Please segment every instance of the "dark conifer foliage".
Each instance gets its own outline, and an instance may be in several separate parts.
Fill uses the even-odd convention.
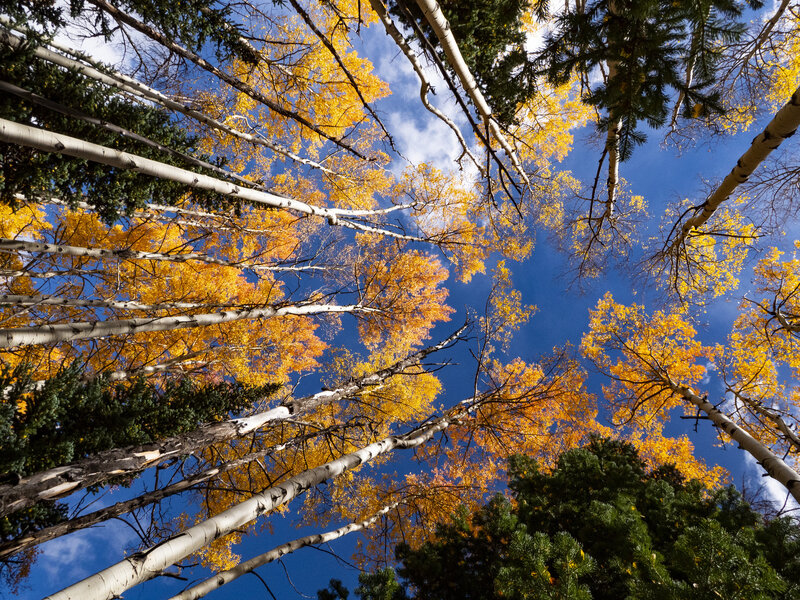
[[[141,378],[125,382],[112,382],[102,375],[85,381],[80,364],[73,364],[31,391],[31,383],[24,366],[0,375],[0,389],[4,390],[5,398],[0,407],[0,472],[6,479],[25,475],[72,462],[104,450],[147,443],[195,429],[198,425],[220,420],[252,406],[254,402],[274,393],[278,386],[248,387],[235,383],[200,385],[187,378],[159,387]]]
[[[208,42],[214,46],[218,60],[225,60],[235,56],[253,65],[259,57],[253,53],[252,47],[243,41],[244,32],[231,17],[231,6],[227,4],[221,6],[210,0],[183,0],[177,3],[154,0],[123,0],[112,3],[124,12],[138,15],[173,40],[195,52],[200,52]],[[112,18],[85,0],[70,0],[64,3],[44,2],[37,0],[0,0],[0,12],[21,24],[36,25],[41,28],[46,36],[54,34],[70,20],[79,17],[94,22],[99,34],[108,39],[118,26]]]
[[[82,201],[94,206],[103,219],[109,223],[149,202],[172,205],[180,201],[188,191],[185,185],[139,174],[132,170],[117,169],[77,158],[39,151],[35,149],[2,143],[0,147],[0,202],[14,206],[18,201],[17,194],[31,200],[55,198],[71,203]],[[76,73],[35,58],[28,48],[0,52],[0,80],[55,102],[64,107],[116,125],[171,149],[187,154],[195,154],[194,140],[163,111],[140,104],[135,104],[115,94],[113,90]],[[153,147],[75,117],[4,92],[0,97],[0,118],[52,131],[192,170],[203,171]],[[195,190],[192,197],[201,204],[212,205],[220,199],[214,194]]]
[[[507,125],[513,123],[518,104],[532,96],[535,90],[534,72],[527,55],[521,17],[529,2],[522,0],[443,0],[438,3],[449,23],[464,58],[498,121]],[[429,43],[437,49],[442,60],[446,62],[435,34],[414,2],[405,0],[392,0],[389,4],[391,14],[412,30],[415,23],[420,27]]]
[[[691,117],[722,110],[717,93],[713,91],[716,64],[723,44],[738,38],[743,32],[742,14],[745,6],[755,9],[762,7],[762,0],[746,0],[746,4],[735,0],[674,1],[670,0],[595,0],[576,7],[572,3],[555,17],[554,31],[547,36],[543,47],[533,59],[537,72],[544,74],[555,85],[565,84],[574,73],[582,74],[588,83],[589,75],[613,61],[616,72],[603,83],[591,86],[584,96],[584,101],[597,107],[603,113],[598,123],[599,130],[606,130],[611,123],[621,122],[619,150],[622,161],[629,157],[634,146],[647,139],[637,127],[642,121],[654,129],[665,124],[668,114],[671,93],[683,92],[684,116]],[[547,0],[536,0],[533,8],[544,17],[549,9]],[[687,86],[687,67],[693,74]]]
[[[685,481],[672,465],[648,470],[631,445],[617,441],[595,440],[584,448],[565,452],[552,473],[544,472],[533,459],[516,455],[509,465],[509,484],[514,500],[499,495],[475,513],[459,512],[451,523],[440,526],[434,539],[416,550],[402,544],[396,550],[402,587],[390,569],[362,576],[358,597],[385,600],[423,599],[429,600],[588,599],[791,599],[800,594],[800,525],[786,517],[767,522],[747,505],[733,487],[707,491],[699,481]],[[324,598],[347,597],[330,594]]]

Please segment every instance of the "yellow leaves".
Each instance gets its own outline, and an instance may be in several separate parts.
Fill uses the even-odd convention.
[[[486,356],[491,355],[494,350],[493,344],[499,342],[504,351],[508,350],[514,333],[531,318],[537,309],[534,305],[523,305],[520,292],[512,287],[511,272],[504,261],[500,261],[493,271],[493,284],[487,304],[487,314],[480,319],[483,336],[487,343]]]
[[[672,383],[691,387],[705,376],[705,367],[697,362],[704,358],[708,359],[713,355],[712,349],[704,347],[695,337],[696,331],[682,314],[657,311],[649,318],[641,305],[624,306],[615,302],[608,292],[590,313],[590,331],[584,335],[581,346],[582,352],[604,373],[611,377],[613,385],[603,387],[607,398],[613,404],[621,405],[623,419],[635,413],[660,414],[682,401],[669,387]]]
[[[515,138],[519,140],[517,150],[520,160],[534,166],[535,170],[549,170],[554,162],[561,162],[571,150],[574,139],[573,131],[583,127],[593,116],[592,108],[581,100],[579,79],[575,77],[567,83],[556,88],[544,81],[540,81],[535,95],[522,105],[517,113],[519,124],[512,132]],[[543,177],[548,176],[543,173],[538,174]]]
[[[742,213],[749,199],[741,196],[735,201],[717,210],[711,220],[699,230],[694,229],[690,231],[683,246],[673,250],[668,278],[662,285],[671,287],[683,302],[701,304],[726,294],[738,288],[740,272],[752,246],[759,235],[758,228]]]
[[[442,286],[448,275],[447,271],[435,257],[413,250],[397,250],[388,243],[378,242],[365,249],[357,266],[362,304],[374,311],[362,314],[359,326],[363,343],[370,349],[375,349],[382,344],[391,344],[399,354],[403,354],[428,337],[428,333],[437,321],[448,320],[453,309],[444,304],[449,291]]]

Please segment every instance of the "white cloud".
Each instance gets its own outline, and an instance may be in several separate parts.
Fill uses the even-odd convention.
[[[800,505],[789,493],[786,487],[770,476],[765,476],[766,472],[758,463],[754,457],[748,453],[744,453],[745,473],[745,480],[752,482],[757,489],[762,487],[764,496],[778,510],[783,509],[784,512],[791,511],[795,514],[800,510]]]
[[[392,112],[389,118],[389,124],[400,151],[408,160],[415,164],[424,162],[445,169],[451,168],[453,162],[459,155],[461,150],[454,133],[440,120],[432,116],[423,120],[420,126],[415,120],[409,119],[407,114],[396,112]]]
[[[40,546],[41,550],[36,562],[48,579],[47,586],[53,588],[59,588],[79,580],[109,565],[110,557],[121,555],[123,549],[133,544],[137,539],[132,530],[119,521],[110,521],[99,527],[87,529],[55,539]]]

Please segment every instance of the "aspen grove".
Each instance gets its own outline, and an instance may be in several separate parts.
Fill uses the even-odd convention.
[[[265,2],[121,0],[0,0],[0,577],[8,593],[88,600],[117,598],[142,583],[148,597],[200,598],[294,552],[298,556],[332,540],[363,572],[395,564],[391,547],[421,548],[457,510],[475,511],[506,486],[508,465],[524,454],[545,474],[556,472],[560,455],[603,437],[632,444],[649,470],[665,464],[710,490],[745,482],[745,495],[766,494],[765,520],[800,509],[800,166],[795,132],[800,124],[800,2],[582,0],[561,5],[540,0],[296,0]],[[47,579],[48,548],[64,540],[96,539],[122,522],[136,537],[109,538],[102,557],[84,561],[93,571]],[[275,532],[278,517],[297,534],[286,539]]]

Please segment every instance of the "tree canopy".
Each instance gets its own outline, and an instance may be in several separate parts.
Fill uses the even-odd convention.
[[[9,588],[52,598],[114,599],[140,583],[149,596],[197,599],[223,586],[248,586],[249,574],[334,539],[367,575],[359,593],[376,598],[440,594],[683,597],[793,594],[795,522],[775,517],[795,514],[800,497],[797,166],[792,153],[800,120],[800,20],[796,1],[620,2],[477,2],[318,0],[260,3],[87,0],[53,4],[27,1],[0,4],[0,575]],[[764,483],[763,521],[726,485],[744,479],[750,500],[753,477]],[[83,572],[52,560],[60,543],[84,549]],[[407,586],[391,578],[399,544]],[[645,124],[651,136],[621,168]],[[343,595],[348,582],[322,593]]]
[[[797,593],[800,564],[797,559],[800,528],[788,517],[767,522],[745,502],[733,487],[708,490],[700,481],[684,479],[672,464],[648,468],[630,444],[597,438],[583,448],[565,451],[552,471],[543,470],[534,458],[516,455],[509,464],[509,498],[499,495],[473,512],[462,507],[449,522],[439,526],[433,539],[416,548],[401,544],[396,548],[399,582],[391,569],[362,575],[355,596],[366,599],[429,598],[439,600],[502,598],[713,598],[791,598]],[[323,600],[348,597],[336,582],[318,595]]]

